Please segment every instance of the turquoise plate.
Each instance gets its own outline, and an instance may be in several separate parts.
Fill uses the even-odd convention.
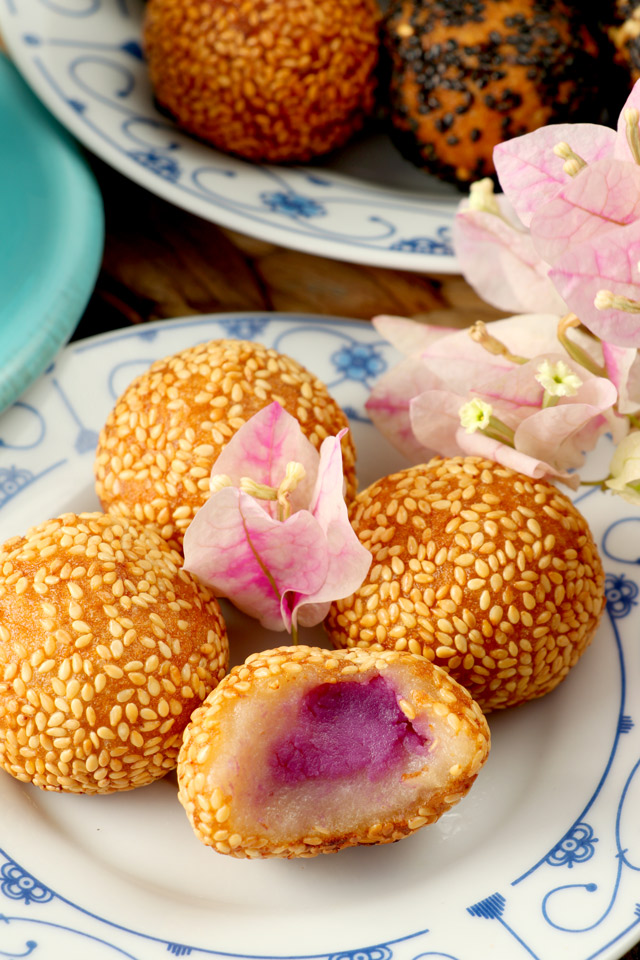
[[[104,234],[104,220],[101,196],[94,178],[75,143],[35,98],[10,62],[0,55],[0,410],[8,406],[44,371],[75,329],[93,288],[100,263]]]

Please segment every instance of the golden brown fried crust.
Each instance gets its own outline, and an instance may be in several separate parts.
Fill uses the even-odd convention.
[[[480,709],[467,692],[444,671],[407,652],[390,651],[374,652],[359,649],[335,651],[301,645],[296,647],[282,647],[254,654],[243,664],[232,669],[212,695],[195,712],[185,732],[178,767],[179,798],[199,839],[219,852],[240,858],[278,858],[310,857],[356,845],[390,843],[403,838],[432,823],[466,795],[488,755],[490,747],[490,731]],[[409,717],[413,710],[434,714],[461,738],[472,744],[465,767],[457,765],[449,771],[448,783],[430,791],[426,800],[413,811],[398,811],[394,816],[333,835],[318,826],[303,837],[274,839],[262,830],[263,824],[257,824],[253,834],[238,828],[233,797],[214,783],[208,769],[211,758],[223,736],[225,713],[239,701],[257,697],[265,699],[275,691],[285,691],[311,675],[316,682],[348,680],[358,675],[368,677],[393,672],[395,664],[408,668],[415,682],[412,692],[413,705],[403,705]]]
[[[154,363],[147,372],[135,379],[117,402],[101,432],[95,460],[96,492],[105,511],[153,525],[179,549],[187,526],[209,495],[209,481],[212,465],[230,439],[251,416],[275,400],[299,421],[303,433],[318,450],[325,437],[335,435],[348,424],[346,416],[329,394],[325,385],[296,361],[276,351],[249,341],[223,339],[200,344]],[[341,442],[348,500],[355,496],[355,447],[349,431]]]
[[[100,794],[131,789],[154,781],[176,766],[181,736],[191,714],[224,675],[228,665],[228,645],[225,627],[214,595],[181,567],[183,558],[155,532],[134,522],[98,513],[64,515],[29,529],[25,536],[12,538],[0,548],[0,766],[16,778],[47,790]]]
[[[443,178],[463,184],[495,172],[492,156],[496,144],[550,123],[572,118],[586,104],[593,107],[598,47],[586,28],[564,2],[542,4],[533,0],[394,0],[389,9],[382,34],[393,65],[390,95],[393,124],[400,138],[398,144],[412,161]]]
[[[457,457],[449,459],[439,458],[381,479],[359,494],[351,509],[351,521],[360,540],[373,554],[373,563],[363,586],[348,598],[334,602],[325,624],[332,642],[339,647],[410,650],[442,666],[467,688],[485,712],[518,704],[550,692],[569,672],[591,640],[604,608],[604,575],[598,552],[585,519],[566,496],[550,483],[534,480],[479,457]]]
[[[613,24],[607,32],[612,42],[615,52],[615,62],[621,66],[629,73],[629,90],[640,77],[640,4],[626,0],[618,0],[614,7]]]
[[[143,36],[152,85],[158,102],[171,113],[181,127],[221,149],[251,160],[275,162],[307,160],[342,145],[360,126],[374,104],[374,71],[378,57],[378,5],[372,0],[222,0],[190,5],[181,0],[148,0]]]

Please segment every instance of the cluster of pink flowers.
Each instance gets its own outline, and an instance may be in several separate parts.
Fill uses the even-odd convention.
[[[503,194],[494,194],[492,180],[476,182],[455,217],[454,244],[464,277],[488,303],[516,315],[486,327],[478,323],[470,332],[418,326],[399,318],[379,317],[373,323],[406,357],[375,386],[367,405],[374,423],[412,459],[429,454],[479,453],[534,477],[550,476],[577,488],[584,457],[604,432],[610,433],[617,448],[603,485],[640,504],[640,329],[640,87],[637,83],[624,106],[616,130],[596,124],[551,125],[498,145],[493,156]]]

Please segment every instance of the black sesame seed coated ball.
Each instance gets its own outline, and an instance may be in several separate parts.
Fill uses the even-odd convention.
[[[394,140],[403,153],[421,168],[460,186],[495,172],[491,155],[496,144],[550,123],[579,119],[584,109],[591,120],[597,121],[598,47],[579,14],[560,0],[392,0],[383,27],[383,41],[392,66],[389,96]]]

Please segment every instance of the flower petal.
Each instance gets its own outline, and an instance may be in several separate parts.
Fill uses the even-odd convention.
[[[362,545],[351,525],[343,495],[343,468],[340,441],[344,431],[336,437],[328,437],[322,442],[317,480],[309,509],[325,536],[327,565],[324,581],[315,591],[296,597],[292,605],[292,617],[295,624],[297,616],[303,626],[313,626],[325,618],[330,601],[347,597],[361,586],[372,562],[372,556],[369,550]]]
[[[589,164],[613,154],[616,138],[615,130],[597,124],[577,123],[549,125],[499,144],[494,149],[493,157],[501,187],[512,203],[516,212],[525,226],[529,226],[532,218],[538,208],[553,197],[560,188],[570,180],[570,176],[563,170],[564,161],[554,153],[554,147],[561,142],[567,142],[572,150]]]
[[[608,377],[618,390],[618,401],[617,406],[620,413],[625,414],[637,412],[640,407],[640,357],[636,348],[618,346],[614,344],[603,342],[602,347]]]
[[[586,452],[594,447],[597,440],[607,429],[607,420],[601,414],[600,407],[587,404],[574,403],[546,408],[524,419],[516,431],[515,440],[516,448],[521,452],[533,458],[543,459],[552,465],[555,470],[559,472],[578,469],[584,462]]]
[[[466,280],[485,301],[504,311],[525,312],[534,304],[542,311],[560,314],[566,313],[566,306],[548,277],[549,265],[540,257],[528,232],[514,227],[497,215],[481,211],[460,209],[454,220],[453,241],[460,268]]]
[[[550,272],[550,276],[570,309],[578,315],[583,324],[604,341],[623,346],[637,347],[640,342],[640,315],[616,309],[598,310],[594,303],[597,294],[603,289],[634,300],[640,300],[640,273],[637,266],[640,256],[640,220],[623,227],[613,229],[590,242],[570,247],[556,262]]]
[[[465,454],[471,456],[481,456],[499,463],[517,472],[522,473],[534,479],[553,478],[560,480],[573,489],[577,489],[580,481],[578,475],[560,471],[544,459],[538,459],[486,436],[477,433],[472,435],[460,435],[459,440]]]
[[[411,401],[410,410],[411,424],[416,437],[425,448],[445,457],[457,456],[464,452],[460,442],[458,434],[468,435],[460,427],[460,409],[467,400],[467,396],[450,391],[431,389],[417,396]]]
[[[269,516],[252,497],[232,487],[226,487],[211,496],[197,513],[186,531],[184,542],[184,567],[210,586],[218,596],[227,597],[241,610],[258,619],[265,628],[276,630],[289,628],[291,620],[287,594],[314,594],[324,582],[328,566],[324,535],[317,520],[306,510],[295,513],[284,523]]]
[[[431,343],[456,331],[450,328],[422,323],[402,317],[387,315],[379,315],[372,318],[372,323],[376,330],[399,352],[408,356],[419,353],[431,345]]]
[[[318,451],[302,432],[298,421],[274,401],[251,417],[232,437],[213,465],[212,474],[224,474],[230,477],[234,486],[239,486],[241,477],[249,477],[258,483],[277,488],[284,478],[287,464],[292,461],[300,462],[305,470],[305,477],[290,495],[291,509],[295,511],[307,507],[315,483],[319,460]]]
[[[413,462],[421,460],[430,453],[417,440],[412,430],[410,418],[410,401],[424,390],[426,373],[423,363],[419,358],[408,358],[398,363],[375,383],[365,404],[366,409],[375,427],[406,457]]]
[[[539,255],[549,263],[554,263],[569,246],[590,241],[613,228],[627,225],[640,217],[640,167],[636,164],[618,161],[609,158],[590,165],[564,186],[546,203],[542,204],[531,220],[531,238]]]

